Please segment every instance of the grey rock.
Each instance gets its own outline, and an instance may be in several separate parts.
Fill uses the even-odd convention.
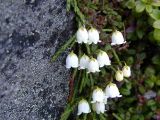
[[[65,0],[0,0],[0,120],[59,120],[60,115],[63,110],[66,103],[67,98],[69,89],[68,86],[69,71],[65,67],[65,59],[67,51],[60,56],[56,62],[52,63],[49,62],[51,57],[55,52],[74,32],[74,21],[73,23],[74,14],[66,12],[66,5]]]

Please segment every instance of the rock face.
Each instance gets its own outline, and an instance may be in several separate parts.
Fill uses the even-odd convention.
[[[69,71],[65,67],[65,62],[66,53],[63,53],[55,63],[49,63],[51,57],[60,46],[72,35],[74,31],[73,14],[66,12],[66,5],[65,0],[1,0],[0,3],[0,120],[59,120],[60,114],[63,110],[63,108],[66,104],[66,100],[68,95],[68,83]]]

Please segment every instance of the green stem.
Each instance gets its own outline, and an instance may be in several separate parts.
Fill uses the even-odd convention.
[[[122,64],[117,54],[114,49],[111,49],[113,53],[113,55],[114,55],[116,60],[121,67],[122,65]]]
[[[72,0],[72,6],[74,9],[74,13],[75,11],[76,17],[77,15],[79,19],[77,20],[78,22],[81,21],[82,25],[85,24],[85,18],[81,11],[80,10],[78,6],[78,4],[76,0]]]
[[[77,78],[75,82],[73,83],[75,83],[74,86],[74,91],[73,96],[71,102],[74,102],[74,100],[76,97],[78,93],[78,89],[79,83],[81,76],[81,70],[80,73],[78,73],[76,74],[80,76],[77,76]]]
[[[100,120],[106,120],[106,118],[102,115],[104,114],[99,114],[99,116]]]
[[[73,35],[60,49],[52,56],[51,61],[52,62],[53,62],[59,57],[62,52],[64,52],[71,44],[73,46],[75,42],[75,35]]]
[[[85,78],[85,71],[83,71],[82,76],[81,85],[80,83],[79,93],[81,93],[84,86]]]
[[[93,120],[97,120],[96,117],[96,113],[94,112],[92,112],[92,116]]]
[[[83,116],[83,120],[87,120],[87,114],[84,114]]]
[[[71,105],[72,104],[68,104],[68,105],[65,109],[65,110],[61,116],[60,120],[67,120],[69,116],[76,106],[77,104],[77,102],[75,102],[75,103]]]
[[[90,72],[90,76],[91,86],[92,88],[90,89],[92,89],[94,85],[94,81],[92,76]]]
[[[112,66],[108,66],[115,72],[118,71]]]
[[[67,0],[67,10],[69,13],[71,5],[71,0]]]
[[[92,54],[91,53],[91,52],[90,48],[88,44],[85,44],[87,51],[88,55]]]
[[[118,120],[122,120],[119,116],[114,113],[111,114]]]

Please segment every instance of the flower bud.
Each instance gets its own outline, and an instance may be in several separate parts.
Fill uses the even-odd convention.
[[[104,113],[106,111],[105,108],[105,104],[102,102],[95,102],[97,103],[93,103],[92,107],[94,112],[95,110],[97,114]]]
[[[101,90],[103,89],[97,88],[93,91],[92,95],[92,99],[91,103],[102,102],[104,102],[105,97],[104,99],[105,95],[104,97],[104,92]]]
[[[66,68],[72,68],[70,67],[74,68],[77,68],[78,66],[78,58],[76,54],[72,52],[67,56],[66,61]]]
[[[99,41],[100,43],[99,38],[99,33],[95,28],[91,28],[88,32],[88,43],[91,44],[92,43],[97,44]]]
[[[99,67],[102,67],[106,65],[111,65],[111,62],[106,52],[105,52],[101,50],[98,55],[97,58],[98,64],[99,62]]]
[[[88,41],[88,33],[85,27],[80,27],[77,32],[76,34],[76,38],[78,43],[84,43],[82,42],[87,43]]]
[[[105,91],[105,97],[110,98],[120,97],[123,95],[120,95],[119,91],[116,84],[112,83],[110,83],[106,86]]]
[[[83,99],[79,102],[78,107],[78,111],[77,115],[81,115],[83,113],[90,113],[91,112],[88,102],[85,100]]]
[[[122,81],[124,77],[123,76],[123,72],[119,70],[117,72],[116,70],[115,79],[118,81]]]
[[[88,73],[92,72],[93,73],[101,71],[99,69],[99,65],[97,60],[93,58],[91,58],[88,65],[87,70],[88,68]]]
[[[86,69],[88,65],[89,61],[90,60],[88,56],[84,54],[84,55],[80,58],[79,69]]]
[[[126,41],[124,41],[124,37],[123,37],[122,33],[116,30],[116,31],[112,33],[112,38],[111,36],[112,41],[111,45],[118,45],[126,43]]]
[[[131,75],[131,70],[129,66],[125,65],[122,70],[123,72],[124,77],[130,77]]]

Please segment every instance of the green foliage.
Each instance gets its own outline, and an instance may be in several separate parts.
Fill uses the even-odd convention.
[[[67,11],[71,10],[75,12],[76,19],[78,24],[81,25],[85,24],[88,29],[91,25],[97,28],[100,32],[100,36],[102,43],[100,47],[94,46],[89,47],[83,45],[83,49],[86,50],[88,55],[100,48],[108,52],[113,61],[113,65],[118,63],[120,67],[122,66],[124,61],[131,66],[132,72],[132,77],[119,84],[121,93],[123,97],[117,100],[116,99],[108,102],[109,109],[106,113],[106,115],[101,114],[98,116],[94,113],[78,117],[79,120],[83,119],[92,120],[133,120],[146,120],[155,119],[160,117],[160,88],[159,90],[160,84],[160,23],[160,0],[122,0],[118,2],[118,0],[109,1],[105,0],[67,0]],[[104,88],[109,79],[114,79],[109,77],[108,69],[114,71],[110,74],[114,73],[116,68],[114,66],[112,67],[103,69],[104,72],[89,75],[81,71],[77,71],[78,73],[74,80],[76,80],[74,87],[79,88],[76,86],[80,85],[80,89],[74,91],[72,99],[71,98],[73,108],[71,105],[67,106],[63,114],[62,115],[61,120],[67,120],[70,114],[76,110],[75,107],[77,104],[76,96],[80,96],[85,95],[86,99],[90,100],[90,94],[94,87],[94,85],[100,85]],[[120,46],[112,48],[110,45],[110,33],[115,29],[122,31],[129,46]],[[72,40],[68,40],[71,42],[66,43],[65,47],[58,52],[54,58],[54,61],[60,53],[66,49],[68,45],[74,44]],[[82,90],[88,86],[92,85],[92,88],[86,90]],[[149,91],[153,91],[155,95],[149,94]],[[97,77],[100,73],[102,77]]]

